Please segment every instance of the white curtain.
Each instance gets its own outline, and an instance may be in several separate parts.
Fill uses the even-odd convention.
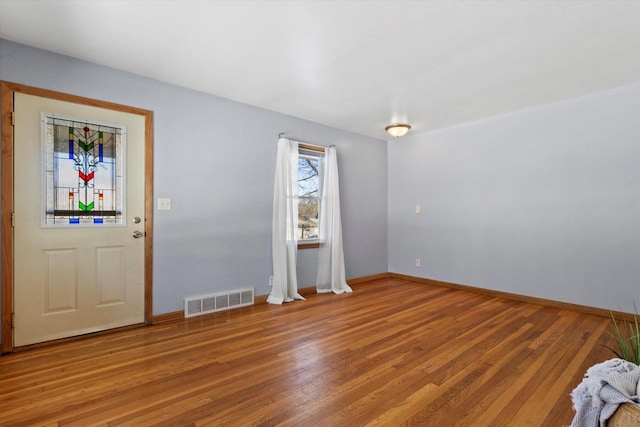
[[[297,282],[296,261],[297,253],[298,189],[298,143],[285,138],[278,139],[274,193],[272,233],[273,273],[273,288],[266,302],[274,304],[280,304],[298,299],[305,299],[298,293]]]
[[[330,146],[325,153],[325,166],[323,190],[320,217],[320,243],[318,263],[318,271],[316,284],[317,292],[322,293],[332,292],[339,294],[352,291],[346,282],[341,223],[338,168],[335,146]]]

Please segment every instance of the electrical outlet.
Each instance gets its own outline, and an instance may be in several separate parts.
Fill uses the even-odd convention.
[[[420,205],[416,205],[415,208],[415,213],[417,214],[421,213],[421,207]]]
[[[421,261],[420,259],[416,259],[415,262],[415,266],[417,267],[421,267]]]
[[[273,285],[274,276],[272,274],[270,277],[269,275],[268,283],[271,288]]]

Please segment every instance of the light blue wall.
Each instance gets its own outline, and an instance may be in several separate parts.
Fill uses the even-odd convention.
[[[387,142],[349,133],[303,120],[178,87],[0,39],[0,79],[7,81],[148,109],[154,112],[154,206],[158,197],[172,198],[172,211],[154,211],[154,266],[153,313],[158,314],[183,309],[183,297],[244,287],[255,287],[257,295],[269,294],[268,277],[271,273],[271,221],[276,141],[279,132],[285,132],[289,137],[320,145],[336,144],[340,171],[345,258],[347,277],[359,277],[387,271]],[[300,287],[315,284],[317,250],[305,250],[299,262]]]
[[[633,312],[633,300],[640,306],[640,84],[629,86],[389,142],[389,270],[393,272],[595,307]],[[421,258],[422,268],[415,267],[415,258]],[[419,203],[423,213],[414,214]]]

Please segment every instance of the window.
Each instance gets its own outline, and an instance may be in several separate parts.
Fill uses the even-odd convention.
[[[43,180],[46,187],[44,202],[43,225],[47,227],[60,226],[91,226],[106,227],[116,225],[124,225],[123,180],[124,165],[123,152],[125,141],[125,128],[117,125],[108,125],[96,123],[89,123],[83,120],[45,114],[43,112],[43,144],[45,175]]]
[[[320,200],[321,202],[324,162],[324,150],[303,144],[299,144],[298,177],[299,206],[298,211],[298,232],[299,248],[318,247]]]

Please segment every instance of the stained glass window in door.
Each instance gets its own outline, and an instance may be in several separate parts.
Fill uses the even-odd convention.
[[[45,226],[99,226],[124,224],[124,203],[123,184],[125,131],[125,127],[111,124],[107,125],[51,115],[43,115],[43,138],[45,177],[45,213],[43,222]]]

